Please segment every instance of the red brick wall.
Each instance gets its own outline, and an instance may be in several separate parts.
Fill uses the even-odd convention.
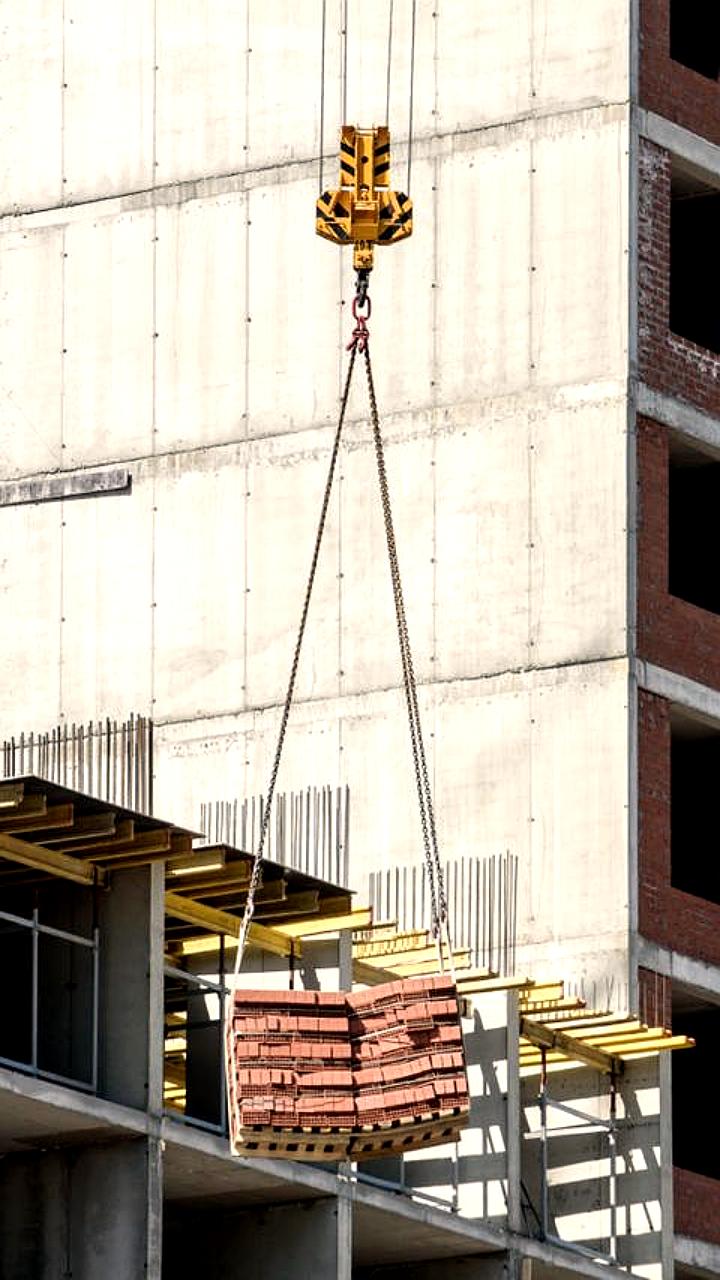
[[[668,152],[645,139],[640,139],[638,181],[638,352],[640,376],[649,386],[692,403],[706,412],[720,416],[720,357],[690,341],[672,333],[669,328],[670,300],[670,218],[671,160]]]
[[[637,420],[638,557],[637,651],[639,656],[657,665],[720,690],[720,616],[668,594],[668,463],[669,441],[667,429],[654,421],[639,416]]]
[[[677,1234],[701,1239],[713,1243],[720,1244],[720,1181],[676,1167],[673,1172],[674,1206],[674,1229]]]
[[[642,936],[663,946],[720,966],[720,906],[671,886],[670,799],[670,705],[667,700],[645,690],[639,690],[638,714],[639,848],[639,931]]]
[[[670,59],[670,23],[669,18],[670,0],[641,0],[640,13],[640,105],[716,143],[720,143],[720,85]]]
[[[638,966],[638,987],[639,993],[638,1010],[641,1021],[650,1027],[664,1027],[671,1030],[672,1014],[672,981],[666,976]]]

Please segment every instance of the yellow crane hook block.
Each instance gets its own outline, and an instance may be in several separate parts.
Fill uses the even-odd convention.
[[[318,234],[340,245],[352,243],[354,247],[353,265],[356,270],[366,272],[373,268],[374,244],[387,245],[409,236],[412,232],[412,201],[403,193],[389,190],[390,136],[386,125],[365,130],[344,124],[341,134],[340,165],[340,186],[338,190],[324,192],[318,199],[316,209],[316,230]]]

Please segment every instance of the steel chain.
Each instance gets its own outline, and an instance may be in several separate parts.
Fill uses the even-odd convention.
[[[323,498],[320,517],[292,663],[279,732],[261,824],[257,848],[255,852],[239,937],[235,968],[235,979],[238,973],[254,909],[256,895],[262,881],[262,858],[272,809],[272,805],[283,748],[315,578],[327,515],[357,352],[354,346],[351,353],[342,396],[338,420]]]
[[[396,615],[403,676],[420,813],[431,905],[433,932],[436,938],[447,919],[447,907],[442,867],[439,855],[433,804],[423,740],[414,669],[405,609],[384,454],[369,347],[366,342],[364,350],[373,435]]]
[[[236,981],[254,912],[256,894],[262,882],[262,860],[300,658],[346,413],[352,377],[358,351],[364,353],[374,443],[398,632],[404,686],[430,896],[433,934],[438,939],[442,927],[447,925],[447,907],[442,867],[439,856],[432,796],[422,734],[416,683],[403,596],[380,425],[365,321],[370,314],[370,300],[360,288],[353,305],[356,328],[349,346],[350,355],[310,569],[276,747],[239,935],[234,975]],[[358,305],[368,307],[365,315],[358,315]]]

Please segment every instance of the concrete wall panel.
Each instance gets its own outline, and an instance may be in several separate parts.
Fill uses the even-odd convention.
[[[0,512],[0,601],[4,621],[1,660],[3,677],[0,681],[0,719],[4,736],[30,730],[33,726],[57,723],[60,707],[60,663],[61,505],[6,508]]]
[[[243,716],[211,720],[156,723],[154,737],[154,754],[155,776],[154,783],[155,813],[164,817],[172,814],[172,821],[200,831],[199,822],[202,804],[245,797],[247,790],[246,749],[245,744],[247,719]]]
[[[245,434],[247,329],[246,302],[246,196],[239,194],[193,201],[157,210],[157,253],[156,446],[162,450],[211,444],[242,438]]]
[[[154,223],[151,209],[105,218],[69,222],[65,234],[64,291],[64,439],[67,465],[76,466],[131,457],[150,452],[153,446],[153,249]]]
[[[577,21],[578,10],[573,0],[533,0],[533,84],[535,109],[546,111],[563,105],[623,101],[629,96],[630,24],[631,6],[624,0],[590,0],[582,8],[582,40],[574,40],[571,35]]]
[[[591,940],[620,931],[627,920],[628,869],[626,808],[628,787],[627,670],[624,661],[556,671],[536,680],[532,700],[532,851],[531,923],[536,943],[546,930],[550,938],[568,945],[575,939]]]
[[[351,796],[350,837],[350,866],[352,887],[358,891],[360,901],[366,901],[368,874],[388,868],[396,863],[423,865],[423,842],[404,694],[396,689],[367,699],[360,699],[347,709],[342,722],[342,781],[349,783]],[[426,687],[419,690],[419,702],[426,754],[431,778],[435,759],[433,695]]]
[[[502,855],[506,850],[517,856],[525,869],[529,850],[529,822],[531,777],[529,755],[529,701],[528,678],[517,677],[489,690],[471,684],[446,686],[438,695],[435,730],[435,787],[439,829],[444,855],[449,857]]]
[[[64,78],[63,151],[66,200],[75,201],[147,188],[153,184],[153,152],[154,0],[125,0],[119,5],[99,5],[93,0],[74,0],[72,10],[66,13],[64,32]]]
[[[474,673],[507,670],[527,665],[530,659],[528,644],[529,606],[529,540],[527,494],[528,476],[528,425],[526,412],[517,410],[514,415],[500,411],[477,417],[472,429],[439,432],[436,447],[436,480],[439,499],[436,508],[437,565],[436,610],[438,676],[444,679],[471,677]]]
[[[531,653],[534,664],[545,665],[565,660],[569,654],[578,659],[623,652],[626,642],[626,403],[623,399],[595,404],[582,403],[535,412],[532,424],[531,587]]]
[[[386,0],[370,0],[364,4],[348,6],[347,89],[347,122],[365,126],[389,123],[392,137],[403,143],[403,167],[401,172],[396,159],[394,167],[396,189],[407,190],[404,174],[405,148],[409,127],[412,33],[412,10],[415,6],[415,57],[413,99],[413,134],[416,138],[436,132],[437,127],[435,109],[436,55],[435,45],[439,16],[434,5],[394,4],[390,56],[389,120],[387,115],[388,47],[390,6]],[[328,95],[329,81],[326,85],[328,131],[326,145],[340,135],[340,98]],[[344,13],[342,0],[327,7],[332,15],[335,10],[337,26],[342,28]]]
[[[199,0],[190,7],[177,0],[157,0],[156,9],[156,162],[157,180],[161,183],[176,182],[199,176],[240,171],[246,163],[247,94],[246,79],[246,51],[248,47],[248,0]]]
[[[413,234],[409,240],[377,249],[370,289],[373,309],[370,324],[374,377],[380,415],[410,411],[418,415],[436,399],[436,362],[435,357],[437,280],[436,243],[439,226],[436,214],[435,185],[443,168],[432,161],[416,160],[412,167],[412,196],[414,203]],[[342,251],[346,269],[344,285],[343,338],[347,344],[352,328],[349,304],[354,294],[354,281],[351,277],[352,255]],[[367,396],[364,376],[358,371],[359,390],[352,401],[356,412],[367,415]],[[404,187],[405,170],[395,159],[391,173],[395,185]]]
[[[172,814],[175,821],[197,827],[203,803],[241,800],[266,793],[280,725],[280,708],[274,707],[264,712],[251,712],[185,722],[157,723],[155,732],[156,762],[155,792],[157,813]],[[323,786],[338,780],[341,755],[341,725],[335,703],[330,714],[327,703],[297,705],[291,713],[278,783],[278,791],[296,790],[311,785]]]
[[[235,457],[227,457],[220,469],[212,455],[198,455],[191,469],[173,454],[166,459],[157,477],[155,493],[154,598],[155,602],[154,659],[155,713],[158,718],[187,718],[242,706],[243,700],[245,579],[243,522],[244,522],[245,463]]]
[[[290,454],[282,444],[269,453],[266,445],[251,457],[247,488],[247,578],[248,596],[246,700],[251,707],[277,703],[284,697],[308,577],[332,442],[328,432],[321,445],[303,454]],[[337,504],[332,503],[317,572],[296,689],[297,698],[324,697],[338,690],[338,537]]]
[[[439,94],[439,127],[443,133],[478,126],[528,113],[531,107],[532,0],[507,0],[501,7],[492,0],[476,0],[473,4],[460,3],[443,6],[438,24]],[[484,199],[479,191],[478,200]]]
[[[131,493],[63,503],[62,647],[62,710],[69,723],[97,716],[126,717],[131,711],[150,712],[152,692],[152,482],[135,480]]]
[[[442,402],[506,393],[527,384],[529,357],[530,252],[529,151],[526,142],[500,149],[493,147],[457,153],[442,162],[438,194],[438,217],[442,232],[438,242],[440,268],[437,322],[438,380]],[[458,251],[457,235],[461,235],[462,251]]]
[[[336,417],[338,396],[338,342],[348,329],[349,317],[345,317],[341,336],[338,329],[339,248],[315,236],[314,221],[317,191],[314,179],[254,188],[249,194],[248,217],[251,222],[248,252],[249,290],[249,433],[254,436],[284,433],[312,423],[330,422]],[[237,298],[238,308],[244,307],[243,297]]]
[[[322,0],[309,0],[300,8],[291,0],[265,0],[261,6],[249,3],[248,48],[248,140],[247,163],[253,168],[319,156],[322,40]],[[331,2],[327,7],[325,39],[325,149],[334,157],[339,141],[338,107],[340,100],[340,8]],[[325,187],[334,184],[338,165],[332,159],[325,169]]]
[[[369,444],[350,450],[342,460],[342,483],[341,566],[342,688],[345,693],[399,685],[402,672],[386,540],[374,449]],[[406,613],[417,679],[431,679],[434,668],[433,609],[434,580],[433,445],[430,435],[414,440],[410,446],[407,438],[391,438],[384,449]],[[412,447],[413,466],[407,467],[407,448]],[[369,424],[363,434],[370,435]]]
[[[61,415],[62,340],[62,269],[63,235],[60,229],[48,228],[24,232],[12,232],[0,237],[0,459],[0,468],[4,476],[14,476],[36,471],[55,471],[63,465]]]
[[[533,327],[532,360],[537,382],[544,385],[622,378],[627,375],[628,310],[627,249],[627,181],[621,178],[627,167],[627,127],[611,120],[569,133],[553,133],[538,140],[534,147],[533,218]]]
[[[60,201],[62,192],[61,130],[62,68],[62,0],[28,0],[21,5],[5,0],[0,9],[2,21],[2,46],[0,50],[0,79],[2,83],[3,127],[0,139],[0,212],[37,206],[48,207]]]

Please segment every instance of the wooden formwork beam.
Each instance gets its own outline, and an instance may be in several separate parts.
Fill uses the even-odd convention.
[[[205,929],[211,934],[222,935],[237,942],[241,924],[240,918],[232,914],[171,892],[166,892],[165,897],[166,912],[173,917]],[[288,957],[292,954],[298,957],[301,953],[300,944],[283,934],[277,929],[252,922],[248,934],[248,944],[272,954]]]
[[[105,878],[103,871],[90,862],[72,857],[62,852],[18,839],[6,832],[0,832],[0,856],[19,864],[80,884],[91,885],[104,882]]]

